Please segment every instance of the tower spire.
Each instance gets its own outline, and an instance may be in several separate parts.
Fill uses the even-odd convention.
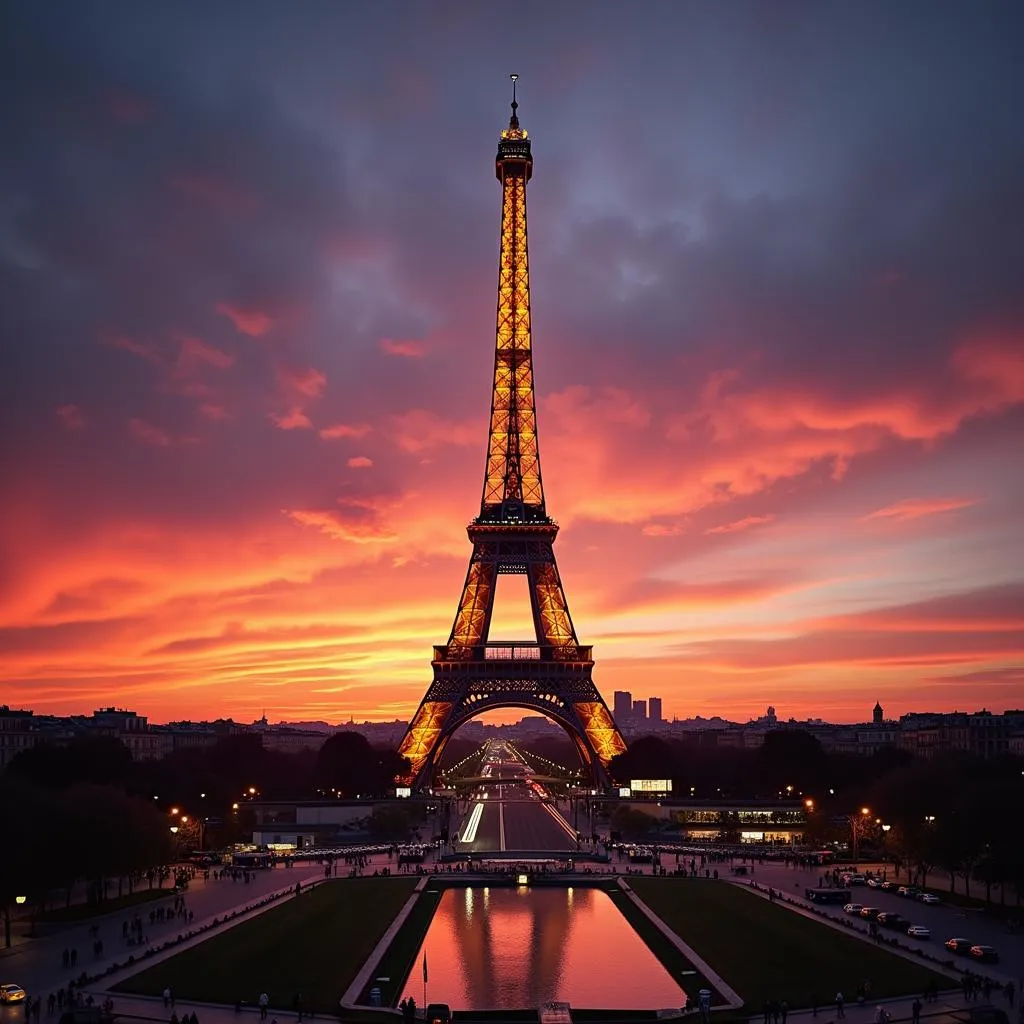
[[[518,104],[516,98],[516,85],[519,75],[514,73],[509,76],[512,82],[513,88],[513,93],[511,105],[511,115],[509,123],[509,127],[515,129],[519,128],[519,123],[517,115]]]

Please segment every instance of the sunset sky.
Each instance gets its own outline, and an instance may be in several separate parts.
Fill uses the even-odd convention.
[[[555,550],[581,642],[594,644],[598,687],[664,697],[666,715],[813,716],[860,722],[879,698],[889,713],[1024,706],[1024,135],[1021,125],[1023,9],[1019,3],[563,2],[230,2],[60,3],[6,2],[0,28],[0,704],[73,714],[116,703],[160,720],[225,716],[287,720],[408,717],[429,684],[431,645],[447,640],[470,553],[464,527],[480,507],[493,355],[500,189],[492,165],[514,70],[536,164],[528,195],[540,445],[549,510],[562,526]],[[501,577],[492,640],[529,636],[525,581]]]

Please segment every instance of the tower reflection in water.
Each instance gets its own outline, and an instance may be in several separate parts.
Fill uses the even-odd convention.
[[[466,888],[445,891],[418,954],[403,994],[423,1000],[421,964],[426,951],[429,975],[427,1000],[447,1003],[454,1009],[502,1009],[535,1008],[548,1001],[566,1001],[578,1008],[649,1009],[683,1006],[687,996],[632,929],[606,892],[589,888]]]

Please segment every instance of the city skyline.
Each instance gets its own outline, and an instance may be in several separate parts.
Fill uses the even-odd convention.
[[[479,506],[493,345],[498,209],[492,159],[508,103],[506,71],[520,73],[520,116],[535,145],[530,207],[539,432],[549,510],[561,526],[558,557],[576,627],[594,649],[599,690],[662,695],[668,717],[754,718],[772,703],[787,716],[866,722],[877,699],[889,713],[1015,708],[1024,689],[1024,573],[1019,456],[1024,429],[1024,306],[1021,299],[1024,146],[1008,96],[1020,9],[993,3],[990,17],[920,4],[876,11],[747,5],[633,11],[625,34],[615,6],[520,6],[526,37],[501,42],[500,14],[457,4],[292,11],[262,5],[241,26],[225,6],[122,5],[117,36],[87,7],[54,18],[26,3],[3,11],[10,49],[0,122],[11,145],[0,170],[0,282],[4,296],[3,378],[19,385],[0,411],[7,499],[0,511],[0,666],[4,703],[60,715],[117,703],[159,720],[270,715],[284,720],[409,719],[430,680],[430,647],[446,635],[465,568],[465,525]],[[520,579],[501,577],[491,638],[519,639],[532,631]]]

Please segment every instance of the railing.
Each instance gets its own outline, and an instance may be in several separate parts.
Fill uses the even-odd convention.
[[[587,661],[592,660],[592,645],[543,645],[533,642],[506,641],[472,645],[451,644],[434,646],[434,661]]]

